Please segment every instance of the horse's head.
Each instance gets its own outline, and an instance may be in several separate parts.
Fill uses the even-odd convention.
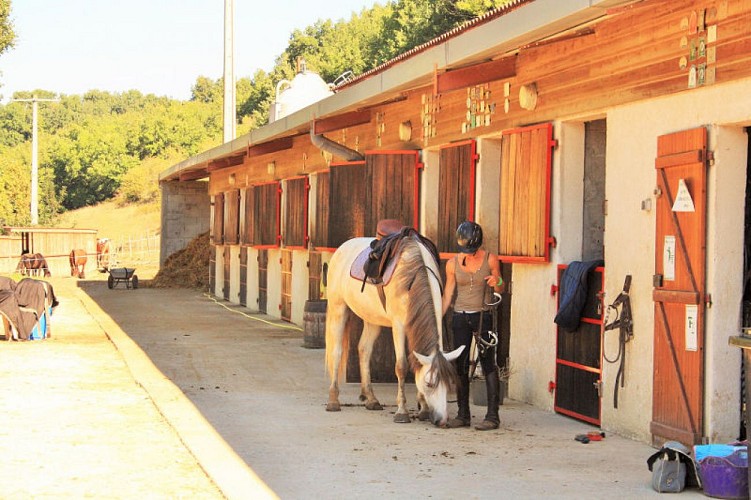
[[[434,425],[444,426],[448,419],[448,394],[451,388],[455,386],[456,378],[456,371],[453,361],[460,355],[464,348],[463,345],[449,353],[443,353],[439,351],[429,356],[413,352],[420,365],[415,374],[415,381],[417,389],[425,398],[430,412],[430,418]]]

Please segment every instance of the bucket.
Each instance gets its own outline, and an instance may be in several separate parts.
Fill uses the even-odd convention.
[[[304,307],[303,322],[304,335],[303,340],[303,347],[312,349],[321,348],[325,348],[325,328],[327,300],[307,300]]]
[[[745,450],[739,450],[725,456],[707,456],[698,461],[704,494],[711,497],[727,499],[749,499],[748,482],[748,458]]]
[[[487,392],[485,380],[484,378],[473,378],[470,383],[470,392],[472,400],[472,404],[479,406],[487,406]],[[503,401],[506,393],[506,381],[500,381],[499,386],[499,405],[503,405]]]

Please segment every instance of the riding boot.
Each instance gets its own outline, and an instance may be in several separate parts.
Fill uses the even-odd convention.
[[[483,422],[475,426],[475,429],[483,431],[497,429],[500,423],[499,412],[500,381],[497,372],[486,375],[487,405],[487,412]]]
[[[470,425],[471,421],[471,416],[469,406],[469,384],[468,375],[459,375],[456,390],[458,410],[457,417],[451,419],[446,423],[447,427],[451,428],[466,427]]]

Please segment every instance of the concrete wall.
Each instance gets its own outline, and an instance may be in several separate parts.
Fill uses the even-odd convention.
[[[208,182],[200,181],[192,181],[182,182],[172,181],[159,184],[162,190],[161,223],[160,266],[173,253],[186,247],[190,241],[199,235],[209,230],[210,197],[208,193]]]

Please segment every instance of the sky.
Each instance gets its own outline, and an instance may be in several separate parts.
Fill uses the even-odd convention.
[[[133,90],[184,100],[190,99],[191,87],[199,75],[217,79],[223,75],[224,0],[11,0],[11,17],[17,37],[15,47],[0,55],[0,93],[6,101],[16,91],[42,89],[69,95],[95,89],[113,92]],[[296,29],[303,29],[321,19],[348,20],[352,13],[386,1],[366,0],[235,0],[235,78],[251,77],[259,69],[270,72],[276,58],[287,46],[290,34]]]

